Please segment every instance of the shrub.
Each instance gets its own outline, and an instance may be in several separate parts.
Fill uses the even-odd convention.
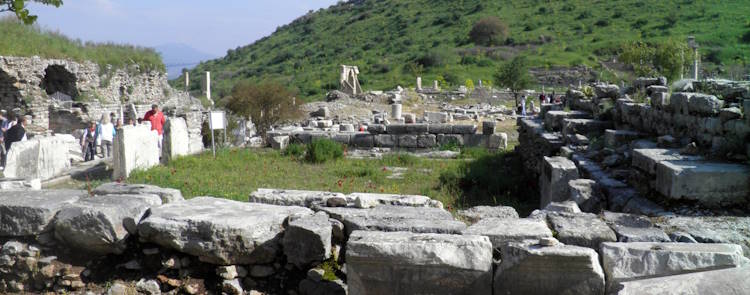
[[[264,138],[267,131],[272,126],[285,120],[289,120],[295,118],[299,115],[299,109],[292,99],[296,95],[280,83],[267,81],[258,83],[253,83],[245,81],[235,85],[226,107],[235,114],[250,119],[254,123],[259,134]]]
[[[283,151],[283,155],[298,159],[300,159],[304,156],[305,152],[305,146],[301,144],[296,143],[292,143]]]
[[[508,26],[496,17],[486,17],[481,19],[474,25],[469,33],[469,37],[471,41],[478,45],[490,46],[502,44],[509,35],[509,31]]]
[[[750,31],[749,31],[745,33],[741,36],[741,39],[742,43],[749,44],[750,44]]]
[[[343,155],[343,148],[340,144],[333,141],[329,139],[316,139],[311,142],[307,147],[306,160],[312,163],[323,163],[331,160],[340,159]]]

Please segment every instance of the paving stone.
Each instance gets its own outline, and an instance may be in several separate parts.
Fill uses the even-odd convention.
[[[542,238],[549,237],[553,237],[552,231],[547,226],[546,222],[542,220],[531,219],[527,218],[515,219],[485,218],[463,231],[463,234],[474,235],[481,235],[489,237],[492,243],[494,248],[500,248],[511,242],[520,242],[529,240],[533,241],[537,241]]]
[[[611,230],[609,226],[595,214],[587,213],[573,213],[551,212],[547,214],[547,219],[551,227],[556,233],[555,237],[561,242],[565,244],[581,246],[599,250],[600,243],[607,242],[613,242],[617,240],[615,233]]]
[[[421,233],[445,233],[458,234],[467,227],[463,222],[455,220],[449,212],[439,208],[423,207],[411,207],[384,205],[381,205],[373,208],[366,209],[350,208],[319,208],[328,214],[333,218],[340,221],[344,224],[347,236],[356,230],[381,231],[388,231],[390,232],[401,231]]]

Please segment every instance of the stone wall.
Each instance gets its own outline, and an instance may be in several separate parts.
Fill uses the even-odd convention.
[[[48,96],[58,92],[67,95],[75,101],[90,104],[111,104],[130,103],[148,105],[154,103],[165,104],[172,101],[175,106],[187,106],[195,104],[185,93],[175,91],[168,85],[166,74],[154,71],[143,73],[135,66],[124,69],[101,68],[92,62],[77,62],[69,60],[0,56],[0,107],[9,110],[20,108],[22,113],[33,115],[32,125],[43,131],[50,127],[49,116],[51,100]],[[90,117],[98,117],[98,112],[92,112]]]
[[[45,180],[53,178],[62,174],[71,167],[71,160],[70,149],[78,146],[76,139],[70,135],[56,135],[54,136],[38,137],[25,141],[17,142],[12,145],[7,157],[6,166],[3,172],[6,178],[38,179]]]
[[[88,192],[72,190],[0,191],[2,259],[0,265],[0,292],[93,292],[98,294],[173,293],[198,294],[222,293],[233,294],[414,294],[647,294],[654,289],[653,278],[670,281],[670,294],[745,294],[750,260],[743,256],[743,247],[748,246],[748,233],[726,229],[727,219],[704,217],[664,217],[657,219],[606,211],[599,215],[581,212],[575,204],[556,203],[523,219],[510,207],[476,207],[455,212],[462,222],[442,208],[442,204],[425,196],[261,189],[251,194],[247,202],[205,197],[184,200],[179,191],[147,185],[107,183]],[[750,217],[732,218],[732,225],[744,227],[750,224]],[[730,277],[715,287],[717,276]],[[627,292],[617,293],[623,287]]]
[[[364,149],[375,148],[388,148],[414,150],[421,149],[432,149],[444,145],[452,144],[457,146],[476,147],[482,147],[494,150],[507,148],[507,133],[495,133],[495,122],[485,122],[483,126],[488,128],[481,133],[477,133],[477,127],[472,125],[428,124],[423,123],[382,125],[378,124],[368,126],[366,132],[286,131],[268,132],[269,138],[276,142],[284,141],[306,144],[315,139],[326,138],[351,147]],[[355,129],[349,123],[350,130]]]

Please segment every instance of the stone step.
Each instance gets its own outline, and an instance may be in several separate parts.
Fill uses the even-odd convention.
[[[385,205],[381,205],[373,208],[364,209],[354,208],[341,208],[321,207],[320,210],[328,213],[331,217],[343,223],[346,234],[348,235],[357,230],[394,232],[399,231],[421,233],[436,233],[459,234],[467,227],[464,223],[454,219],[450,212],[440,208],[420,207],[409,207]]]
[[[610,121],[604,121],[589,119],[563,119],[562,124],[562,134],[582,134],[588,136],[594,136],[594,137],[603,135],[606,129],[610,129],[613,127],[613,123]]]
[[[463,231],[463,234],[470,235],[481,235],[489,237],[492,243],[494,248],[501,248],[513,242],[519,242],[530,241],[537,242],[543,238],[549,238],[553,236],[552,231],[549,229],[545,220],[527,218],[515,219],[493,218],[485,218]]]
[[[587,112],[581,111],[568,111],[554,110],[548,112],[543,116],[544,120],[544,126],[546,130],[555,131],[561,131],[563,126],[563,119],[588,119],[592,118],[591,114]]]
[[[698,161],[662,161],[657,164],[656,173],[655,190],[669,199],[681,199],[698,201],[700,204],[711,207],[717,207],[735,204],[743,204],[747,202],[750,195],[750,166],[742,164],[722,163]]]

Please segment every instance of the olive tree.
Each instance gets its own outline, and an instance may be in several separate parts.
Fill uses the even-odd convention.
[[[265,81],[257,83],[246,81],[238,82],[233,88],[231,94],[225,107],[235,114],[250,119],[256,127],[258,134],[265,139],[267,131],[274,125],[284,121],[294,119],[299,116],[299,110],[295,101],[295,93],[287,88],[281,83],[270,81]]]

